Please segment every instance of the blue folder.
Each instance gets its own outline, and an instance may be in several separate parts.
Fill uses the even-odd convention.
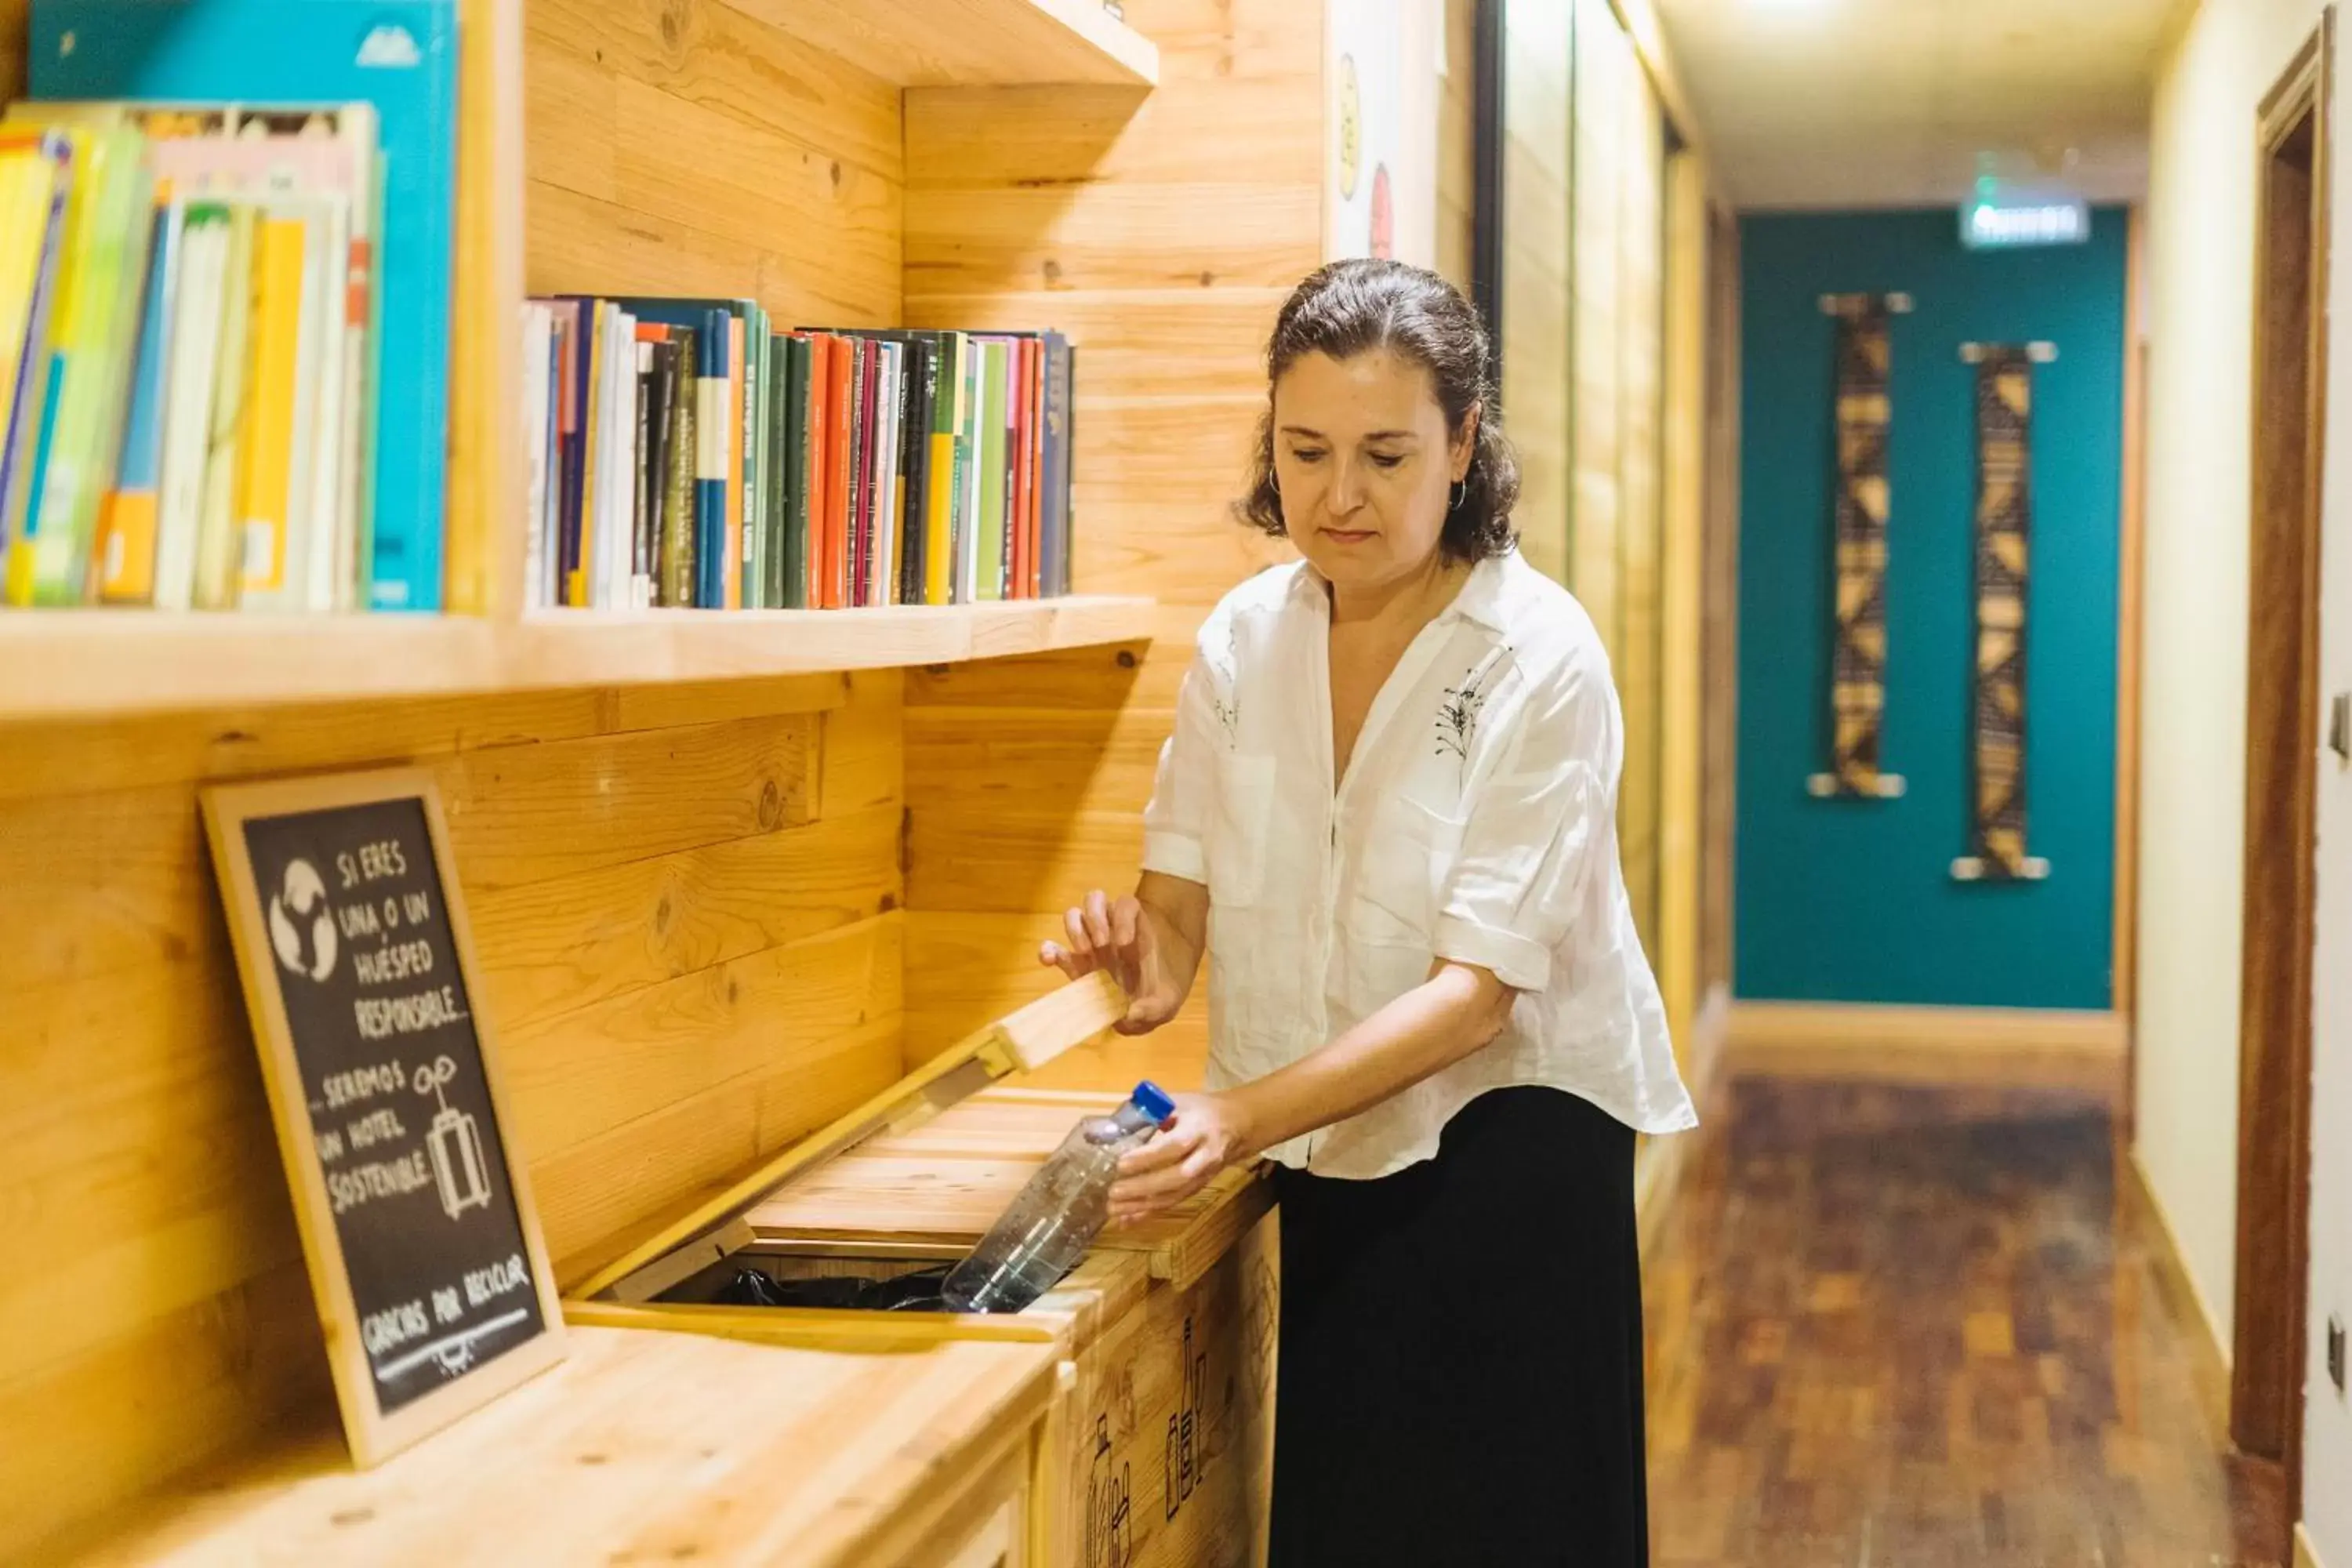
[[[28,76],[32,97],[45,100],[111,100],[274,108],[368,102],[375,107],[383,146],[383,224],[380,238],[371,607],[381,610],[439,611],[443,599],[458,86],[458,0],[32,0]]]

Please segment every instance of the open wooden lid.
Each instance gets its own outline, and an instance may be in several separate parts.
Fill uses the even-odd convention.
[[[832,1124],[762,1162],[729,1187],[662,1226],[567,1293],[574,1300],[642,1300],[732,1250],[745,1234],[744,1213],[798,1178],[880,1134],[908,1131],[986,1087],[1015,1073],[1033,1070],[1107,1031],[1127,1014],[1128,997],[1109,976],[1098,972],[1063,987],[982,1028]]]

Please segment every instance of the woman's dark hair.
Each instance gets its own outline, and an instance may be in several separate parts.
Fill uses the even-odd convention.
[[[1433,273],[1391,260],[1353,259],[1330,263],[1304,279],[1288,297],[1278,316],[1267,350],[1269,399],[1252,460],[1248,491],[1234,507],[1241,520],[1277,538],[1286,534],[1276,480],[1271,390],[1295,361],[1314,352],[1342,361],[1371,349],[1386,349],[1426,370],[1452,435],[1458,435],[1474,409],[1479,413],[1475,444],[1461,489],[1450,491],[1440,550],[1452,560],[1472,563],[1507,552],[1517,542],[1511,516],[1521,486],[1517,460],[1504,434],[1489,374],[1489,341],[1476,310],[1450,283]]]

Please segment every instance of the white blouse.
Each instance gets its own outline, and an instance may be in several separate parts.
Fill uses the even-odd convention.
[[[1265,571],[1230,593],[1203,624],[1147,814],[1143,867],[1209,887],[1210,1088],[1254,1080],[1307,1055],[1425,980],[1436,957],[1483,966],[1517,992],[1507,1029],[1486,1047],[1364,1113],[1267,1152],[1283,1163],[1343,1178],[1377,1178],[1433,1155],[1448,1119],[1485,1090],[1547,1084],[1580,1095],[1637,1131],[1659,1134],[1696,1123],[1670,1048],[1660,992],[1639,944],[1619,860],[1613,816],[1622,759],[1622,718],[1603,645],[1578,602],[1514,553],[1475,566],[1451,605],[1418,634],[1371,705],[1346,776],[1334,788],[1326,585],[1304,563]]]

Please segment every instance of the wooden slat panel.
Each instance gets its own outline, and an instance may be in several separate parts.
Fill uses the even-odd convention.
[[[906,738],[909,797],[919,809],[973,811],[975,837],[1004,813],[1029,810],[1058,802],[1075,812],[1138,810],[1150,794],[1161,745],[1172,723],[1172,714],[1154,710],[1028,711],[1013,722],[1001,711],[918,708],[907,713]]]
[[[264,1430],[287,1410],[322,1400],[328,1393],[327,1363],[307,1280],[299,1266],[289,1264],[199,1305],[157,1316],[136,1332],[68,1362],[41,1368],[33,1377],[0,1382],[0,1430],[37,1440],[11,1441],[9,1464],[0,1468],[0,1557],[12,1562],[55,1561],[38,1543]]]
[[[534,0],[529,18],[526,105],[530,180],[526,279],[531,291],[752,296],[790,321],[891,325],[899,316],[903,186],[899,102],[890,87],[810,44],[713,0],[594,5],[580,0]]]
[[[1475,203],[1475,0],[1445,0],[1447,71],[1441,98],[1438,165],[1436,269],[1467,294],[1472,288],[1472,229]]]
[[[966,190],[927,187],[907,204],[905,255],[908,295],[1028,289],[1047,287],[1161,289],[1186,285],[1287,288],[1315,266],[1315,247],[1300,238],[1301,225],[1319,224],[1319,199],[1312,187],[1195,183],[1104,186],[1079,192],[996,187]]]
[[[261,1269],[295,1260],[295,1237],[255,1057],[234,981],[216,968],[152,964],[98,984],[74,982],[14,991],[0,1026],[0,1056],[11,1089],[0,1113],[0,1206],[12,1243],[28,1261],[0,1282],[0,1387],[38,1366],[77,1352],[163,1312],[194,1307]]]
[[[1632,50],[1604,0],[1578,0],[1575,15],[1576,61],[1573,116],[1575,152],[1575,450],[1570,581],[1574,592],[1595,621],[1614,659],[1622,647],[1617,563],[1621,501],[1622,311],[1622,192],[1625,157],[1623,101],[1635,67]]]
[[[518,1143],[571,1142],[534,1166],[537,1194],[558,1255],[578,1249],[799,1135],[897,1076],[901,1029],[898,849],[898,675],[854,688],[838,675],[627,692],[587,690],[343,708],[179,714],[113,726],[47,725],[14,731],[0,808],[1,1058],[11,1092],[0,1100],[0,1223],[38,1265],[0,1283],[0,1405],[7,1429],[51,1435],[37,1482],[0,1482],[0,1555],[251,1436],[279,1409],[324,1390],[323,1363],[257,1065],[197,826],[197,780],[419,759],[442,783],[460,879],[476,911],[488,1011],[501,1028],[517,1079]],[[866,808],[814,826],[824,709],[850,736],[835,752],[836,797]],[[592,1005],[557,1024],[542,1016],[564,1004],[547,964]],[[852,919],[865,923],[799,949],[772,945]],[[624,909],[642,923],[635,951],[613,921]],[[664,894],[669,921],[647,933]]]
[[[905,1025],[901,1015],[879,1014],[851,1032],[775,1053],[773,1064],[670,1103],[572,1149],[533,1163],[532,1179],[559,1282],[569,1288],[616,1255],[642,1230],[888,1087],[901,1074],[896,1046]]]
[[[1060,982],[1058,973],[1037,963],[1039,944],[1063,936],[1061,916],[1048,914],[914,912],[908,921],[909,1003],[905,1047],[909,1068],[930,1059],[992,1019],[1052,991]],[[1181,1016],[1148,1037],[1117,1037],[1076,1049],[1023,1081],[1040,1086],[1082,1089],[1130,1086],[1141,1077],[1152,1077],[1171,1090],[1198,1087],[1206,1059],[1206,981],[1202,982]]]
[[[1620,385],[1619,648],[1616,668],[1624,712],[1624,766],[1619,809],[1621,850],[1636,926],[1647,952],[1657,953],[1663,722],[1661,588],[1663,342],[1664,313],[1663,121],[1646,79],[1634,68],[1625,81],[1619,290]]]
[[[1073,1093],[1013,1089],[989,1090],[903,1134],[878,1138],[793,1180],[748,1211],[744,1218],[763,1237],[891,1236],[965,1244],[982,1236],[1083,1117],[1107,1114],[1121,1102],[1123,1089]],[[1243,1198],[1255,1180],[1249,1172],[1233,1172],[1151,1222],[1104,1234],[1104,1246],[1121,1250],[1160,1251],[1215,1211],[1238,1205],[1244,1214],[1223,1235],[1228,1241],[1259,1218],[1264,1208]]]
[[[1703,688],[1702,824],[1699,982],[1701,993],[1729,987],[1732,965],[1732,870],[1734,851],[1738,686],[1738,630],[1740,308],[1739,235],[1737,221],[1719,209],[1708,214],[1706,422],[1702,681]]]
[[[821,267],[797,267],[768,248],[709,232],[702,227],[584,195],[535,177],[529,182],[526,288],[534,294],[581,292],[756,298],[772,311],[796,322],[815,320],[848,327],[887,325],[898,316],[898,295],[877,293],[882,281]]]
[[[929,667],[907,672],[907,706],[1015,709],[1053,706],[1081,682],[1090,685],[1108,707],[1130,703],[1142,707],[1174,708],[1190,653],[1189,646],[1180,647],[1181,658],[1156,657],[1163,647],[1149,644],[1130,644],[1014,658]]]
[[[541,90],[542,73],[556,56],[582,59],[748,126],[807,147],[820,148],[891,181],[900,179],[902,157],[898,89],[786,29],[767,25],[719,0],[528,0],[530,92]],[[533,135],[534,163],[563,153]]]
[[[1157,79],[1158,56],[1145,37],[1089,0],[838,0],[813,6],[797,0],[738,0],[748,12],[781,28],[795,31],[858,67],[901,86],[1020,83],[1115,83],[1132,89],[1146,89]]]
[[[544,151],[531,164],[534,181],[768,253],[792,267],[833,274],[832,288],[860,308],[886,315],[896,300],[901,188],[897,179],[606,69],[565,50],[543,47],[534,51],[530,111],[532,146]],[[729,292],[741,294],[752,280],[747,276]]]
[[[655,709],[615,703],[611,693],[581,692],[530,698],[398,704],[381,710],[319,710],[256,717],[181,715],[139,726],[58,728],[26,751],[24,773],[58,784],[78,773],[83,785],[163,774],[229,779],[320,768],[424,761],[437,772],[449,796],[462,877],[470,889],[499,884],[484,873],[514,860],[488,847],[499,834],[533,832],[478,810],[477,793],[519,771],[595,780],[625,768],[628,789],[603,788],[604,808],[629,811],[638,784],[659,785],[661,766],[637,759],[673,739],[591,742],[607,727],[648,721]],[[0,987],[100,976],[142,962],[214,962],[226,952],[198,821],[195,785],[184,783],[9,802],[0,790],[0,928],[18,934],[0,951]],[[749,711],[840,700],[838,679],[744,686],[722,700]],[[646,807],[663,836],[680,831],[659,802]],[[682,711],[711,711],[719,701],[688,690]],[[562,802],[567,825],[596,801]],[[769,717],[767,723],[806,731],[813,720]],[[780,812],[806,792],[779,786]],[[626,837],[612,858],[627,858],[642,840]],[[692,747],[706,761],[714,749],[707,732]],[[462,763],[446,754],[457,746],[474,748]],[[747,789],[755,801],[765,778],[746,778]],[[486,754],[515,766],[488,769]],[[567,858],[587,845],[563,845]]]
[[[504,1031],[500,1046],[516,1104],[514,1137],[535,1162],[571,1149],[662,1104],[678,1084],[719,1085],[850,1033],[872,1019],[898,1013],[903,916],[894,913],[796,943],[765,950],[574,1012]]]
[[[1661,828],[1658,968],[1673,1039],[1689,1074],[1702,994],[1699,963],[1702,862],[1703,648],[1706,633],[1703,614],[1707,253],[1706,172],[1696,154],[1685,152],[1667,165],[1666,338],[1663,468]]]
[[[468,891],[547,879],[633,858],[672,853],[804,823],[814,816],[814,764],[817,721],[805,715],[463,753],[439,768],[454,849]]]
[[[1507,429],[1521,463],[1522,489],[1516,517],[1527,561],[1557,580],[1568,581],[1571,467],[1570,395],[1570,58],[1567,12],[1558,6],[1534,6],[1507,12],[1504,160],[1503,400]],[[1460,69],[1473,68],[1465,55]]]
[[[909,901],[923,910],[971,912],[1017,910],[1054,914],[1075,905],[1097,888],[1117,898],[1134,888],[1142,846],[1141,816],[1132,809],[1099,814],[1045,811],[992,812],[985,836],[972,837],[963,817],[952,811],[917,807],[908,812]]]
[[[882,914],[903,901],[898,867],[901,812],[885,806],[772,834],[756,835],[671,856],[632,861],[546,882],[490,891],[470,901],[471,922],[485,963],[485,988],[494,1015],[509,1032],[531,1026],[648,985],[669,981]]]
[[[904,176],[910,193],[942,187],[1066,187],[1081,184],[1190,184],[1209,174],[1237,185],[1293,186],[1319,178],[1320,131],[1313,118],[1297,113],[1298,81],[1290,76],[1241,80],[1212,78],[1171,81],[1144,98],[1116,89],[1016,88],[982,90],[909,90],[907,110],[910,130]]]
[[[258,1562],[410,1563],[531,1560],[558,1563],[789,1561],[814,1568],[941,1563],[989,1512],[1019,1497],[1031,1441],[1050,1426],[1057,1353],[1050,1344],[952,1341],[887,1324],[828,1345],[741,1342],[721,1335],[638,1331],[592,1325],[575,1329],[566,1361],[464,1423],[369,1471],[353,1471],[327,1422],[307,1420],[173,1493],[108,1521],[88,1558],[70,1549],[46,1560],[111,1563]],[[518,1499],[530,1505],[528,1531],[516,1529]]]
[[[850,703],[841,710],[825,716],[823,737],[823,766],[818,793],[824,816],[835,819],[903,801],[905,772],[900,739],[903,677],[899,671],[861,671],[853,677]]]
[[[1244,81],[1273,77],[1318,79],[1323,40],[1319,10],[1297,5],[1295,0],[1129,0],[1124,8],[1129,24],[1153,40],[1160,51],[1161,89],[1187,79],[1209,79]],[[1293,99],[1285,110],[1292,115],[1320,109]]]

